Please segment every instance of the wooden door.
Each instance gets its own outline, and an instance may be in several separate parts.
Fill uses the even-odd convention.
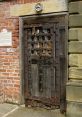
[[[65,32],[66,34],[65,27],[65,21],[64,17],[52,18],[54,17],[50,17],[46,18],[38,18],[31,20],[29,20],[25,19],[23,27],[23,43],[24,51],[23,49],[24,61],[24,77],[25,85],[24,83],[25,89],[24,87],[25,97],[25,102],[26,106],[30,104],[32,106],[37,105],[41,106],[44,105],[51,107],[55,107],[53,106],[60,108],[65,102],[65,80],[66,58],[65,59],[66,55],[65,50],[66,49],[65,44]]]

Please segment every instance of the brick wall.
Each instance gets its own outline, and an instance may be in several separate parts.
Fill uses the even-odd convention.
[[[3,99],[0,101],[5,101],[18,102],[19,98],[20,90],[20,81],[19,66],[19,39],[18,41],[19,35],[19,22],[17,17],[15,18],[10,17],[9,13],[9,9],[10,3],[6,2],[8,3],[4,2],[6,3],[1,3],[0,6],[0,31],[4,28],[5,28],[9,31],[12,31],[12,47],[0,47],[0,95]]]
[[[10,5],[21,3],[34,2],[36,1],[34,0],[11,0],[9,1],[9,0],[4,2],[0,2],[0,31],[4,28],[8,29],[7,30],[12,32],[12,47],[0,47],[0,102],[5,102],[3,101],[8,102],[19,103],[20,99],[20,61],[19,63],[20,59],[19,44],[19,18],[17,17],[11,17],[10,14]]]
[[[20,71],[20,53],[19,42],[20,44],[19,37],[19,18],[17,17],[11,17],[10,14],[10,6],[15,4],[19,4],[32,2],[45,1],[43,0],[7,0],[7,1],[5,0],[5,2],[0,2],[0,31],[4,28],[8,29],[7,30],[12,32],[12,47],[0,47],[0,99],[1,97],[0,101],[2,102],[3,101],[8,102],[19,103],[20,99],[20,92],[21,94],[20,88],[21,90],[20,82],[21,78]]]

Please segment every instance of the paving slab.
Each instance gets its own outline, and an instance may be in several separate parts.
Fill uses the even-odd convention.
[[[29,108],[23,107],[19,107],[19,108],[7,116],[5,117],[65,117],[65,115],[59,113],[61,112],[57,109],[55,110],[49,110],[41,108]]]
[[[0,117],[5,117],[15,110],[19,108],[18,105],[10,104],[6,103],[2,103],[1,105],[0,103]]]

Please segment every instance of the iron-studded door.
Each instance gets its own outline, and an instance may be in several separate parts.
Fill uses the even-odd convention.
[[[65,79],[65,73],[64,75],[65,69],[65,27],[63,24],[61,27],[60,23],[61,25],[60,21],[56,22],[53,20],[50,22],[46,20],[42,19],[41,21],[37,20],[32,23],[24,23],[24,41],[24,69],[25,87],[25,101],[26,105],[34,105],[35,103],[40,105],[55,106],[60,107],[61,102],[61,100],[63,104],[65,100]]]

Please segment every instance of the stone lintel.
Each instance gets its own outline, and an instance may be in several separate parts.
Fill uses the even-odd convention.
[[[41,14],[46,13],[60,12],[67,11],[67,4],[66,0],[60,0],[62,1],[58,0],[49,0],[40,2],[41,3],[43,7],[43,12],[42,10]],[[35,10],[35,6],[37,3],[38,2],[34,3],[30,3],[22,4],[18,5],[20,4],[15,5],[11,5],[10,10],[10,15],[13,16],[19,16],[30,15],[37,14]]]

